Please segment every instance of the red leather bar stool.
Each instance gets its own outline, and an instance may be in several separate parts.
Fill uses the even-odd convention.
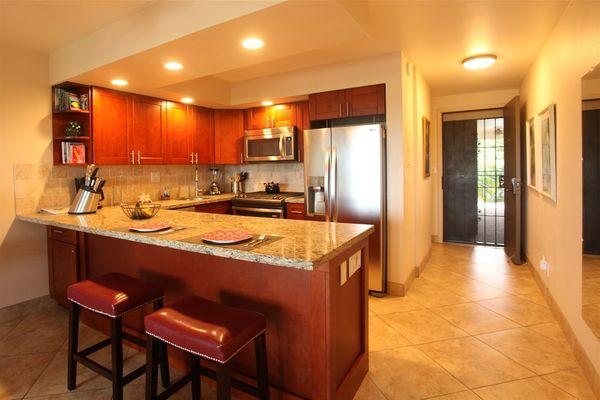
[[[146,333],[148,337],[147,348],[146,400],[165,400],[191,381],[192,400],[201,400],[200,374],[217,380],[217,400],[227,400],[231,398],[231,386],[263,400],[269,400],[269,386],[266,347],[266,319],[264,315],[254,312],[228,306],[195,296],[190,296],[170,306],[154,312],[146,316],[144,321]],[[167,388],[164,392],[157,396],[157,355],[160,343],[167,343],[188,353],[190,357],[190,372]],[[254,341],[257,373],[257,388],[230,377],[230,363],[235,354]],[[215,363],[215,371],[200,366],[201,358]]]
[[[77,362],[81,364],[112,381],[113,395],[113,400],[122,400],[124,386],[145,373],[146,365],[141,366],[123,377],[123,338],[145,348],[147,341],[123,331],[122,317],[124,313],[152,303],[155,311],[163,307],[163,292],[162,288],[154,284],[119,273],[110,273],[99,277],[82,281],[69,286],[67,290],[67,296],[70,302],[69,334],[68,345],[68,379],[67,386],[68,390],[74,390],[76,386],[76,380]],[[110,319],[111,327],[111,334],[109,338],[80,351],[78,349],[78,332],[80,311],[81,307]],[[112,362],[112,369],[108,369],[87,357],[87,356],[111,344]],[[163,386],[167,388],[170,384],[167,349],[165,344],[159,351],[159,356]]]

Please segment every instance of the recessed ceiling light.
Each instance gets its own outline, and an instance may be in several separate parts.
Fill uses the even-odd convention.
[[[181,102],[186,103],[192,103],[194,101],[193,98],[187,97],[185,97],[181,99]]]
[[[462,61],[462,65],[467,69],[475,71],[478,70],[487,69],[496,62],[497,56],[492,54],[486,54],[482,55],[479,55],[466,58]]]
[[[257,49],[262,48],[264,44],[263,41],[257,38],[252,37],[244,40],[243,40],[241,44],[244,48],[249,49]]]
[[[117,86],[125,86],[129,83],[126,80],[122,79],[114,79],[110,82],[114,85]]]
[[[264,106],[270,106],[274,104],[273,101],[267,100],[264,101],[263,100],[261,104]]]
[[[181,63],[175,62],[169,62],[165,64],[164,63],[164,67],[169,70],[175,71],[180,70],[184,67],[183,66]]]

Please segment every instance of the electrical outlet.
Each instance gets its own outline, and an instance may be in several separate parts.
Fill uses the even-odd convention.
[[[344,261],[340,266],[340,286],[341,286],[347,281],[348,275],[348,261]]]
[[[545,258],[545,256],[544,255],[540,261],[540,270],[545,271],[546,271],[546,275],[549,276],[550,274],[550,265]]]
[[[160,181],[160,172],[154,171],[156,172],[150,172],[150,179],[151,183],[159,183]]]
[[[349,262],[349,276],[352,276],[355,272],[361,268],[361,251],[358,251],[350,257]]]

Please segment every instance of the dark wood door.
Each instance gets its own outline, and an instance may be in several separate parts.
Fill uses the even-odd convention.
[[[242,110],[214,110],[215,149],[215,164],[239,164],[243,163],[242,145],[244,130],[244,118]]]
[[[130,108],[130,95],[126,93],[93,87],[92,96],[92,105],[93,109],[92,118],[93,146],[93,152],[94,162],[99,165],[115,165],[132,163],[129,151],[128,141],[130,126],[129,116]]]
[[[347,101],[348,105],[344,111],[346,114],[345,116],[353,117],[385,114],[385,87],[384,83],[379,85],[375,85],[348,89],[347,94]]]
[[[322,92],[309,95],[309,105],[310,121],[340,118],[344,116],[346,104],[346,90],[335,90],[337,91]]]
[[[166,164],[166,101],[159,99],[149,97],[134,95],[132,105],[132,117],[130,141],[130,147],[134,154],[136,164]]]
[[[442,139],[443,143],[443,228],[444,241],[466,243],[475,243],[477,232],[477,126],[477,120],[468,120],[464,121],[448,121],[443,123]]]
[[[170,164],[189,164],[195,162],[192,146],[192,111],[191,107],[183,104],[172,102],[167,102],[166,123],[167,155],[167,162]]]
[[[583,112],[583,240],[583,251],[587,254],[600,254],[600,110],[587,110]]]
[[[503,109],[504,121],[504,165],[505,173],[504,177],[505,205],[505,235],[504,239],[506,255],[516,264],[521,264],[523,261],[521,235],[522,188],[521,165],[520,104],[518,95],[512,99]]]
[[[215,161],[215,147],[213,110],[202,107],[195,107],[194,133],[193,137],[194,145],[193,143],[194,151],[198,154],[197,161],[200,164],[213,164]]]
[[[67,290],[68,286],[78,281],[78,251],[76,245],[57,240],[49,239],[48,244],[49,277],[50,285],[50,294],[53,299],[64,305],[68,305],[67,294]]]

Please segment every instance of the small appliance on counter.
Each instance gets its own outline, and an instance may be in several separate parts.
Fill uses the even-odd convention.
[[[264,183],[265,188],[265,192],[268,194],[276,194],[280,193],[280,188],[279,183],[271,182],[269,183]]]
[[[102,189],[106,181],[104,179],[97,177],[98,169],[93,163],[87,166],[86,176],[83,178],[76,178],[75,182],[77,193],[73,201],[69,210],[69,214],[84,214],[95,213],[99,207],[101,209],[100,201],[104,200],[104,194]]]
[[[217,168],[210,168],[212,179],[212,181],[209,187],[209,195],[217,195],[221,194],[221,191],[218,183],[219,177],[219,169]]]

